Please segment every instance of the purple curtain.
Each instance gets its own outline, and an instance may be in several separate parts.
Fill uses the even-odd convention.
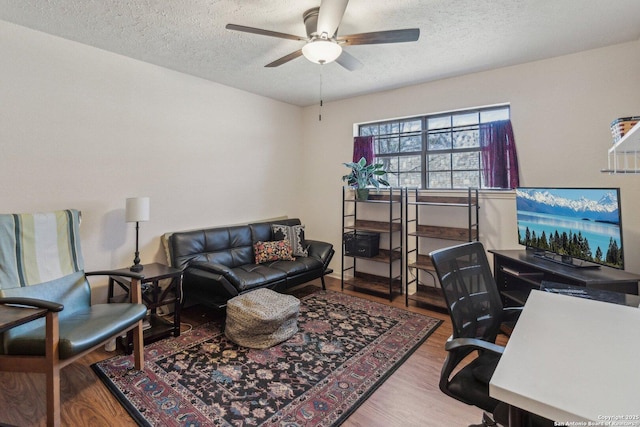
[[[481,153],[482,157],[484,178],[486,187],[512,189],[519,186],[519,174],[517,157],[515,143],[512,126],[510,120],[504,120],[481,124],[479,129]]]
[[[353,152],[353,162],[357,162],[363,157],[365,157],[367,164],[371,164],[374,159],[374,136],[358,136],[354,137]]]

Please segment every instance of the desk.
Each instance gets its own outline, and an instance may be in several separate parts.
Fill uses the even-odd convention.
[[[640,372],[638,368],[640,349],[640,309],[632,307],[532,290],[490,382],[490,396],[516,407],[559,422],[574,421],[604,422],[610,416],[627,416],[626,420],[617,420],[629,424],[600,424],[615,426],[640,426]]]
[[[543,281],[541,284],[540,290],[549,292],[594,300],[635,307],[640,307],[640,296],[608,291],[599,289],[587,288],[579,286],[575,286],[552,282],[547,282]]]
[[[539,288],[542,281],[548,281],[562,283],[594,289],[599,289],[629,294],[638,295],[638,285],[640,281],[640,276],[629,272],[605,266],[598,268],[576,268],[555,263],[546,259],[534,256],[533,250],[490,250],[494,261],[494,275],[505,305],[523,305],[530,291]]]

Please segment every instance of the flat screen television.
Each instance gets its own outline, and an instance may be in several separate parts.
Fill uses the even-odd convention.
[[[557,262],[575,267],[594,268],[604,265],[620,269],[624,268],[621,216],[620,193],[619,188],[523,188],[516,188],[516,198],[518,237],[519,243],[529,249],[535,250],[535,255]]]

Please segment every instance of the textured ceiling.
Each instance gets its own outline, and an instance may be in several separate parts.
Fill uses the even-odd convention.
[[[351,72],[334,63],[321,66],[300,58],[276,68],[264,68],[266,64],[300,48],[302,42],[229,31],[224,28],[227,22],[304,36],[303,11],[321,4],[318,0],[0,0],[0,19],[44,32],[296,105],[305,106],[318,102],[322,77],[323,100],[328,101],[484,70],[527,62],[640,39],[640,0],[350,0],[338,34],[346,34],[417,27],[422,31],[419,42],[383,45],[349,46],[344,49],[364,63],[364,68]]]

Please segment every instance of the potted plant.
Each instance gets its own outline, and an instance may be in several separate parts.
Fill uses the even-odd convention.
[[[383,168],[383,163],[367,164],[365,157],[363,157],[357,162],[353,162],[343,163],[346,167],[351,168],[351,173],[342,177],[342,181],[347,181],[348,185],[356,189],[356,200],[367,200],[369,192],[369,187],[372,186],[379,189],[381,185],[387,186],[391,185],[381,177],[387,173]]]

